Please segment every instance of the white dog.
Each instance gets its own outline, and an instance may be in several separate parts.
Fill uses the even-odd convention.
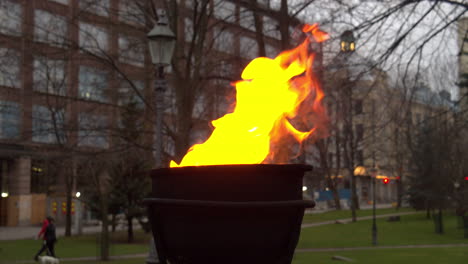
[[[38,257],[39,263],[44,264],[59,264],[59,260],[60,259],[49,256],[40,256]]]

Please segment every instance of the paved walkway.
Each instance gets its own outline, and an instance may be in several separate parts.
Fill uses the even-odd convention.
[[[338,220],[341,224],[352,222],[352,218],[347,218],[345,219],[339,219],[321,222],[316,223],[312,223],[302,224],[301,227],[304,228],[319,226],[331,224],[335,224]],[[390,214],[376,215],[376,218],[385,218],[393,216],[399,216],[417,214],[421,212],[402,212],[400,213],[394,213]],[[372,219],[373,216],[365,216],[363,217],[357,217],[357,221],[363,220],[367,220]]]

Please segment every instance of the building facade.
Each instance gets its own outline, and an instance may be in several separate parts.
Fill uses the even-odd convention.
[[[248,4],[232,1],[174,1],[178,16],[170,12],[172,6],[166,6],[167,1],[137,0],[0,0],[0,188],[2,195],[0,202],[0,225],[14,226],[40,223],[46,215],[53,215],[61,224],[65,221],[67,193],[86,195],[82,188],[86,181],[74,164],[83,155],[99,153],[104,155],[121,150],[120,139],[117,132],[122,123],[122,114],[130,104],[137,108],[142,124],[145,150],[153,152],[154,136],[154,69],[148,52],[146,35],[158,19],[156,9],[162,8],[168,10],[169,22],[178,37],[172,65],[166,69],[169,88],[164,97],[165,117],[164,155],[166,163],[189,145],[204,140],[209,132],[209,121],[223,115],[232,107],[234,90],[230,83],[238,79],[242,68],[253,58],[261,54],[272,57],[278,55],[280,42],[276,13],[266,2],[259,2],[255,13]],[[75,197],[71,208],[74,215],[78,201]],[[256,26],[255,21],[262,21],[263,27]],[[70,172],[74,178],[70,187]],[[258,28],[262,29],[261,35],[256,34]]]

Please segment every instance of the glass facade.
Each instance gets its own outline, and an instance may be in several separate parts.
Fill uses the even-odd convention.
[[[20,56],[18,52],[12,49],[0,48],[0,86],[4,86],[17,88],[21,88],[21,82],[20,61]]]
[[[65,122],[65,111],[62,109],[55,109],[50,107],[35,105],[34,104],[32,112],[32,139],[34,142],[49,143],[58,143],[62,144],[66,141],[64,128]]]
[[[4,101],[0,101],[0,138],[5,139],[16,139],[20,137],[21,123],[21,111],[20,106],[17,102]]]
[[[78,146],[86,146],[100,148],[109,148],[109,141],[107,133],[108,126],[108,120],[106,116],[99,115],[87,113],[79,113],[78,124],[79,129],[78,134]]]
[[[13,35],[17,36],[21,35],[22,31],[22,7],[19,3],[12,1],[6,0],[2,0],[4,1],[0,1],[0,33],[9,35]]]
[[[65,72],[65,61],[61,60],[54,60],[43,57],[39,57],[34,60],[33,80],[34,82],[34,90],[47,93],[61,95],[66,95],[67,85],[67,80]]]
[[[90,67],[81,66],[79,72],[79,98],[90,100],[102,102],[110,102],[107,92],[108,86],[108,76],[107,72],[98,70]]]
[[[34,15],[34,37],[36,41],[43,42],[55,46],[63,46],[67,39],[67,22],[65,17],[47,12],[42,10],[35,10]]]

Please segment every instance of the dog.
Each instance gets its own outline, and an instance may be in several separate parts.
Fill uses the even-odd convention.
[[[49,256],[38,256],[39,263],[42,264],[58,264],[60,263],[58,258],[56,258]]]

